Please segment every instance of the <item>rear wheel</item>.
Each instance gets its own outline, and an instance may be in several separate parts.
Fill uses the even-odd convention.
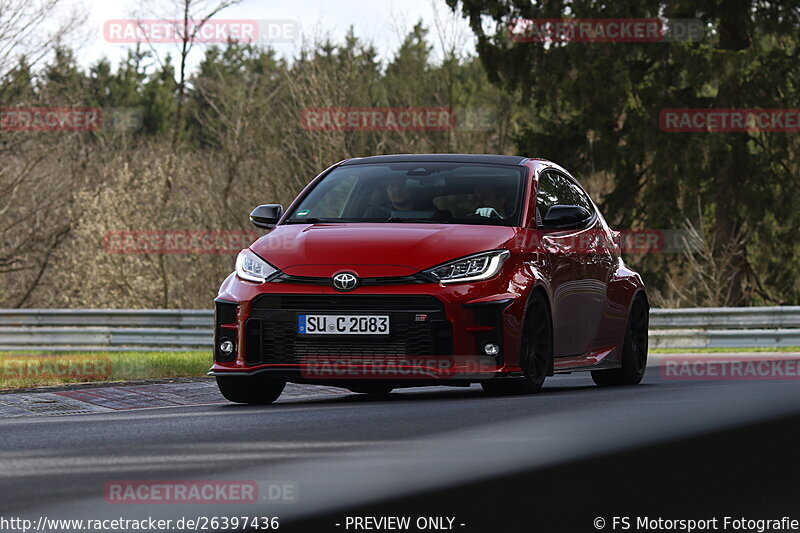
[[[622,348],[621,368],[610,370],[591,371],[593,381],[599,386],[614,386],[638,384],[642,379],[646,368],[648,348],[648,335],[649,319],[647,307],[642,298],[636,298],[633,303],[631,309]]]
[[[280,396],[284,389],[286,382],[283,380],[256,375],[258,376],[217,376],[216,379],[218,387],[222,395],[228,400],[235,403],[258,404],[268,404],[273,402]]]
[[[520,364],[525,378],[517,379],[504,379],[482,382],[481,385],[484,391],[490,394],[527,394],[534,393],[540,390],[546,377],[551,369],[553,354],[552,329],[549,308],[544,298],[537,294],[531,300],[526,315],[520,351]]]

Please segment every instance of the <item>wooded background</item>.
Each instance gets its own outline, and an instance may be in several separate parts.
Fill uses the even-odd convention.
[[[79,22],[69,20],[35,43],[19,32],[33,12],[14,15],[7,0],[0,0],[0,107],[82,106],[104,108],[107,117],[134,117],[130,125],[79,132],[0,131],[0,307],[52,307],[209,308],[220,281],[232,270],[234,255],[111,254],[104,248],[103,235],[118,230],[249,230],[248,213],[256,204],[278,202],[286,205],[307,182],[330,164],[348,157],[388,153],[451,152],[515,154],[550,158],[570,170],[587,188],[616,229],[680,229],[702,238],[704,245],[693,253],[631,255],[625,259],[643,274],[655,306],[800,304],[800,265],[798,159],[800,138],[796,132],[674,133],[660,130],[658,113],[665,108],[798,108],[800,7],[797,2],[723,1],[524,2],[495,0],[445,0],[449,7],[468,20],[477,40],[477,57],[465,53],[461,44],[428,20],[415,25],[388,60],[380,62],[376,49],[351,31],[341,43],[323,39],[305,43],[297,55],[285,59],[268,47],[244,44],[204,45],[199,69],[187,71],[186,50],[178,46],[174,55],[160,55],[144,43],[132,46],[125,61],[115,66],[104,60],[82,69],[62,37]],[[506,24],[516,18],[676,18],[701,20],[706,31],[701,41],[660,43],[534,43],[510,41]],[[314,131],[301,127],[301,112],[308,107],[448,107],[460,121],[450,131]],[[193,18],[227,7],[180,0]],[[433,60],[432,40],[441,41],[445,56]],[[37,4],[46,18],[50,3]]]

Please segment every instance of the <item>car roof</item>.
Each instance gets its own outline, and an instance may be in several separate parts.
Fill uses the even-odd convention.
[[[409,154],[383,155],[349,159],[342,162],[340,166],[346,166],[366,164],[429,162],[490,164],[513,166],[522,166],[530,158],[519,156],[498,155],[484,154],[448,154],[438,153],[436,154]]]

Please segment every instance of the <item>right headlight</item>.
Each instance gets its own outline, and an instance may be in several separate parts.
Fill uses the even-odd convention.
[[[263,283],[279,270],[265,261],[249,249],[245,249],[240,252],[237,258],[235,271],[238,277],[245,280],[259,283]]]
[[[498,274],[504,262],[510,255],[509,250],[496,250],[472,255],[437,266],[424,271],[444,284],[478,281],[486,280]]]

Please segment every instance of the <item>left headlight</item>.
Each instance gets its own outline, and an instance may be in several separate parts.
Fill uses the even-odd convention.
[[[240,252],[236,261],[236,272],[237,276],[244,280],[262,283],[278,271],[278,270],[261,258],[249,249],[245,249]]]
[[[444,284],[478,281],[489,279],[497,274],[505,261],[510,255],[509,250],[494,250],[496,251],[485,252],[466,257],[437,266],[424,271]]]

